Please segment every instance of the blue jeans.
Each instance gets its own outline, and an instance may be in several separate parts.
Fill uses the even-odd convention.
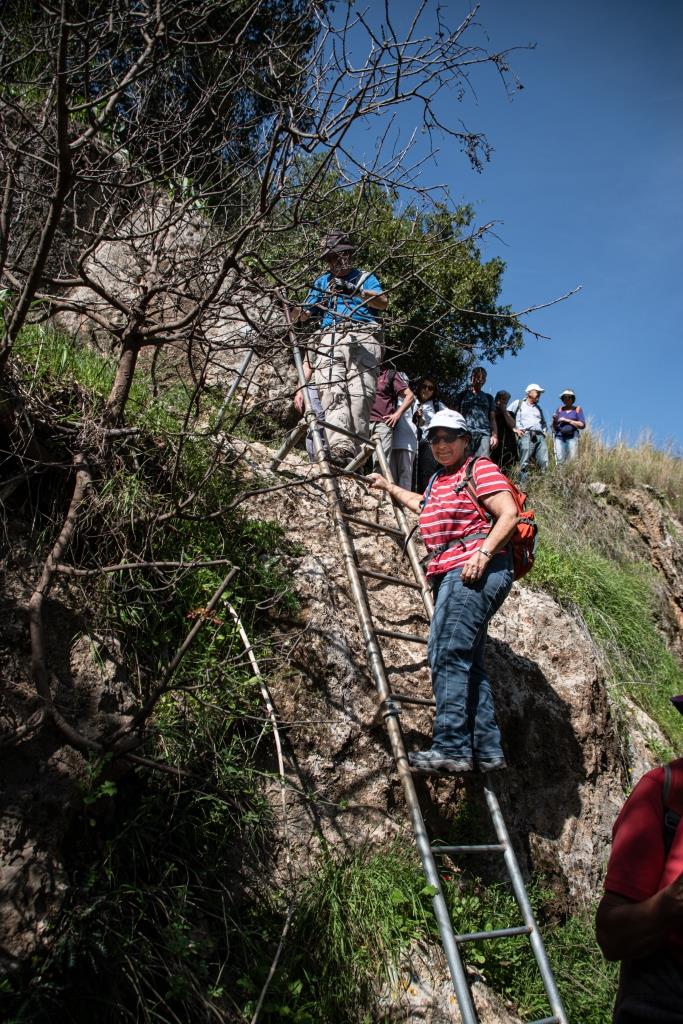
[[[518,438],[519,472],[519,479],[522,484],[526,479],[530,463],[534,459],[539,472],[546,472],[549,460],[547,443],[545,435],[541,430],[533,433],[527,431]]]
[[[573,437],[565,438],[554,436],[554,448],[556,460],[558,465],[566,461],[571,461],[577,457],[579,440],[578,434]]]
[[[462,585],[460,567],[445,573],[434,582],[435,608],[429,636],[428,651],[436,709],[432,747],[450,758],[497,758],[502,756],[500,734],[495,718],[491,688],[484,664],[484,653],[488,622],[509,593],[513,580],[510,555],[502,553],[492,559],[484,576],[473,586]]]

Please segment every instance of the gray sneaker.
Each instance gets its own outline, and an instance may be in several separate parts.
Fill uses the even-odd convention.
[[[494,758],[482,759],[477,760],[477,766],[480,772],[488,772],[506,769],[507,765],[504,756]]]
[[[414,771],[425,773],[446,773],[459,774],[473,771],[473,762],[466,758],[453,758],[433,749],[409,753],[408,758],[410,764]]]

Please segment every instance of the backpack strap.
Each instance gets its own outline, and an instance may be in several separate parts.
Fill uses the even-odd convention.
[[[670,805],[672,785],[673,785],[673,772],[671,764],[667,764],[664,768],[664,779],[662,791],[663,811],[663,835],[666,858],[669,855],[676,833],[681,818],[681,814],[674,810]]]
[[[468,494],[475,505],[486,519],[490,529],[492,526],[495,518],[487,510],[479,498],[476,489],[476,484],[474,480],[474,467],[480,456],[474,456],[469,462],[466,467],[464,479],[454,488],[456,493],[460,493],[464,490],[467,490]]]
[[[443,471],[443,467],[440,467],[430,478],[419,506],[420,512],[426,507],[430,492],[436,479]],[[404,541],[402,547],[402,558],[405,558],[407,552],[408,544],[416,531],[419,527],[419,520],[412,528]],[[429,558],[433,557],[430,553]]]
[[[420,511],[423,511],[427,504],[431,490],[436,479],[443,471],[443,467],[440,467],[430,478],[429,480],[420,504]]]
[[[515,412],[515,424],[517,429],[521,429],[521,418],[520,416],[522,408],[522,402],[526,399],[520,398],[517,402],[517,406]]]

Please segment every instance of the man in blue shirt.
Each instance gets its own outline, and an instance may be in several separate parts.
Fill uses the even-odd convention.
[[[377,278],[371,272],[363,272],[352,265],[354,247],[347,235],[340,231],[334,231],[326,238],[322,254],[329,270],[316,279],[303,305],[293,312],[292,322],[304,321],[313,316],[320,317],[320,330],[314,337],[310,353],[303,362],[306,381],[313,379],[320,396],[326,427],[336,426],[364,436],[369,436],[370,416],[382,354],[382,332],[381,315],[387,307],[388,301]],[[360,443],[328,428],[327,435],[331,460],[339,465],[349,461],[360,448]],[[300,412],[303,407],[303,397],[299,391],[294,402]]]

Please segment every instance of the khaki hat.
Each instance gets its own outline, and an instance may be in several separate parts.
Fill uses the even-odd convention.
[[[530,383],[525,390],[525,394],[527,394],[531,391],[536,391],[540,393],[543,393],[545,389],[536,383]]]
[[[354,251],[355,247],[351,241],[348,234],[340,230],[332,230],[326,237],[323,243],[322,252],[322,257],[335,253],[347,251]]]

